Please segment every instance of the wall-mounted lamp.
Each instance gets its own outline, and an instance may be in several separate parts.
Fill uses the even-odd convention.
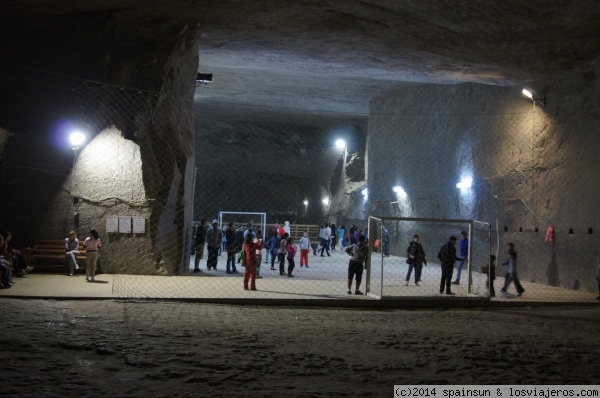
[[[397,194],[402,195],[406,195],[406,193],[402,186],[395,186],[391,189]]]
[[[323,198],[322,202],[325,206],[329,205],[330,201],[328,197],[324,197],[326,198]]]
[[[74,131],[70,133],[69,139],[70,143],[75,155],[76,155],[78,150],[81,145],[85,142],[86,136],[83,132],[79,131]]]
[[[335,142],[335,147],[339,149],[344,149],[346,146],[346,141],[343,139],[337,139]]]
[[[304,204],[305,207],[308,207],[309,203],[308,200],[304,200],[303,204]]]
[[[465,189],[471,188],[472,186],[472,182],[473,182],[472,178],[468,177],[470,178],[465,178],[458,183],[457,182],[456,187],[462,190]]]
[[[535,103],[537,101],[545,107],[546,103],[546,101],[545,97],[541,98],[534,98],[533,93],[527,89],[524,88],[522,91],[522,94],[531,100]]]
[[[197,73],[197,78],[196,82],[206,84],[212,82],[213,78],[213,74],[212,73],[208,74],[204,73]]]

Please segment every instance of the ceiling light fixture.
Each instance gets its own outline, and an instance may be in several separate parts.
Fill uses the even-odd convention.
[[[537,101],[545,107],[546,103],[546,101],[545,97],[541,98],[534,98],[534,97],[533,93],[529,90],[525,88],[522,90],[522,94],[531,100],[535,103]]]
[[[204,73],[197,73],[197,77],[196,82],[206,84],[212,82],[213,78],[213,74],[212,73],[208,74]]]

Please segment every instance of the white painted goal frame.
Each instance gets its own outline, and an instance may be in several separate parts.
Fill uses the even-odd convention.
[[[473,236],[474,229],[487,230],[488,235],[487,240],[488,245],[487,250],[491,255],[491,227],[489,223],[475,220],[455,219],[425,218],[393,217],[379,217],[369,216],[368,222],[369,230],[369,247],[373,247],[372,237],[373,226],[378,225],[376,236],[383,237],[383,226],[386,221],[396,221],[421,222],[437,224],[447,224],[468,225],[468,236],[469,242],[467,259],[468,289],[468,293],[472,294],[472,254],[474,241]],[[382,249],[379,254],[370,250],[367,262],[367,271],[365,288],[365,292],[370,296],[381,299],[383,297],[384,275],[384,254]],[[377,286],[372,286],[372,271],[379,271]],[[405,241],[410,241],[410,236],[407,236]]]
[[[222,227],[223,225],[223,215],[238,215],[259,216],[260,218],[260,225],[262,233],[262,238],[264,241],[266,234],[266,213],[262,212],[245,212],[225,211],[220,211],[218,216],[219,226]]]

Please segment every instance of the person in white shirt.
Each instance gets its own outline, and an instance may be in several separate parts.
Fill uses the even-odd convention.
[[[98,251],[102,246],[97,230],[91,228],[90,232],[90,236],[86,238],[83,244],[86,250],[86,259],[87,263],[86,268],[86,281],[91,282],[95,282],[95,274],[99,255]]]
[[[325,224],[323,229],[321,229],[320,237],[321,241],[321,256],[324,257],[324,251],[328,252],[327,253],[327,256],[330,256],[329,245],[330,245],[331,235],[331,229],[329,226],[329,224]]]
[[[301,237],[299,242],[300,248],[300,267],[306,266],[306,268],[309,268],[308,259],[309,252],[310,248],[310,240],[307,232],[304,232],[302,237]]]

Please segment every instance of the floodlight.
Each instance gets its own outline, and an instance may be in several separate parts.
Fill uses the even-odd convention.
[[[468,177],[470,178],[465,178],[460,182],[456,184],[456,187],[460,189],[467,189],[472,187],[472,182],[473,182],[472,178]]]
[[[69,138],[71,145],[74,150],[79,148],[80,145],[82,145],[86,138],[85,134],[80,131],[74,131],[70,134]]]
[[[523,89],[522,90],[522,94],[524,95],[535,103],[536,101],[540,103],[543,107],[544,106],[546,105],[546,101],[545,97],[541,98],[534,98],[534,97],[533,93],[529,90],[525,88]]]
[[[402,194],[400,195],[406,194],[406,193],[402,186],[394,186],[392,189],[394,190],[392,191],[398,194]]]

